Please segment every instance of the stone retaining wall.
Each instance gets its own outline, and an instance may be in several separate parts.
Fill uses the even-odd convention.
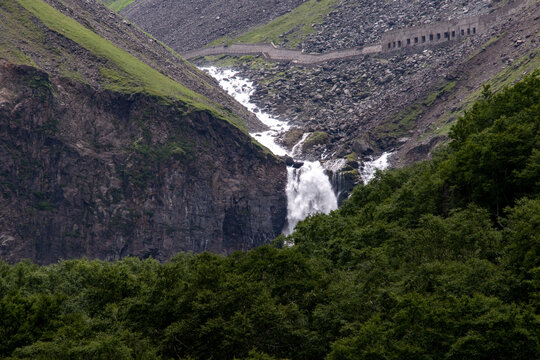
[[[377,53],[394,51],[409,48],[413,49],[439,45],[449,41],[485,33],[491,28],[491,24],[496,20],[516,14],[529,3],[538,0],[514,0],[493,14],[469,17],[402,29],[394,30],[384,33],[380,44],[376,44],[362,48],[353,48],[324,53],[304,53],[303,51],[278,48],[273,44],[264,43],[254,44],[243,44],[221,45],[189,51],[181,55],[188,59],[192,59],[205,56],[220,55],[231,55],[235,56],[252,55],[261,55],[266,59],[278,61],[289,61],[301,64],[314,64],[339,59],[349,58]]]

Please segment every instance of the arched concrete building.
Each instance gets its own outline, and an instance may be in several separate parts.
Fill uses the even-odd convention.
[[[383,34],[382,41],[382,50],[386,52],[409,47],[418,47],[431,46],[448,41],[457,40],[461,38],[483,33],[489,28],[487,24],[493,20],[491,15],[485,15],[465,18],[425,25],[396,30],[389,31]]]
[[[383,34],[381,42],[382,51],[387,52],[410,47],[427,47],[454,40],[487,32],[491,27],[491,23],[498,19],[514,15],[522,8],[532,0],[510,0],[508,4],[491,14],[467,17],[468,18],[457,19],[401,29],[393,30],[387,32]]]

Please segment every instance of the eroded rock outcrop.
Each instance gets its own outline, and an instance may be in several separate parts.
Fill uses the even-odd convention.
[[[280,233],[286,217],[286,199],[284,191],[286,178],[284,162],[266,153],[240,130],[204,111],[185,114],[180,103],[163,104],[162,99],[140,94],[130,95],[100,90],[63,78],[50,78],[48,74],[32,67],[1,62],[0,72],[0,258],[12,261],[29,258],[39,263],[48,263],[61,259],[85,256],[89,258],[116,259],[130,255],[142,257],[152,256],[163,261],[179,251],[210,251],[221,253],[250,248],[269,241]]]

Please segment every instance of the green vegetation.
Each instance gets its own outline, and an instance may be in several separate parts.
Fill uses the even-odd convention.
[[[5,59],[13,63],[35,66],[33,60],[25,52],[18,48],[13,40],[22,36],[27,44],[32,45],[35,43],[41,43],[45,42],[45,36],[32,21],[29,13],[18,11],[18,6],[12,1],[4,1],[0,3],[0,29],[2,32],[2,36],[0,36],[0,56]]]
[[[377,131],[382,134],[386,134],[390,137],[397,138],[401,136],[405,136],[414,126],[417,119],[428,107],[432,105],[434,101],[442,96],[446,93],[448,93],[455,87],[456,83],[454,80],[449,82],[443,82],[437,86],[433,92],[429,94],[419,103],[413,105],[397,114],[389,123],[383,123],[377,127]]]
[[[167,160],[171,158],[188,160],[192,154],[192,147],[185,142],[179,141],[170,140],[164,144],[160,145],[155,145],[145,144],[137,140],[133,145],[133,149],[138,153],[144,156],[147,161],[151,162]]]
[[[104,2],[106,3],[109,8],[117,12],[123,9],[135,1],[133,0],[105,0]]]
[[[108,40],[103,38],[72,19],[64,15],[41,0],[15,0],[22,6],[49,28],[67,37],[95,55],[105,60],[107,64],[101,70],[102,75],[107,79],[103,85],[110,90],[126,93],[143,93],[161,98],[163,102],[168,103],[179,100],[184,104],[187,110],[206,111],[213,114],[216,118],[225,120],[247,133],[245,124],[242,119],[224,110],[218,105],[213,103],[202,95],[196,93],[157,71],[142,61],[121,49]],[[36,43],[46,41],[43,39],[35,39]],[[30,39],[43,35],[32,34]],[[18,15],[18,17],[27,18],[27,15]],[[35,26],[29,19],[25,21]],[[42,34],[38,30],[36,34]]]
[[[313,146],[318,145],[325,144],[328,140],[328,134],[324,132],[320,131],[316,131],[309,135],[302,145],[303,149],[306,150],[311,149]]]
[[[216,56],[208,56],[204,57],[205,61],[213,66],[229,68],[241,65],[249,64],[250,67],[254,69],[274,67],[276,64],[266,60],[260,55],[250,55],[238,56],[218,55]]]
[[[215,45],[223,43],[250,43],[273,42],[276,44],[286,43],[287,47],[293,48],[297,47],[305,37],[314,31],[313,25],[321,23],[324,19],[332,10],[338,0],[310,0],[305,2],[287,14],[283,15],[264,25],[259,26],[236,38],[232,39],[218,39],[209,45]]]
[[[514,84],[525,75],[529,74],[535,70],[540,68],[540,50],[536,49],[514,61],[511,66],[506,67],[486,83],[491,87],[493,92],[497,92],[506,87]],[[454,120],[463,114],[463,110],[454,111],[450,110],[440,116],[436,123],[432,124],[433,129],[424,135],[432,134],[439,135],[447,135],[451,127]],[[477,89],[468,95],[461,103],[461,108],[465,109],[469,107],[482,96],[482,89]],[[471,59],[479,52],[486,48],[500,39],[500,37],[496,36],[487,41],[478,52],[472,55]]]
[[[56,208],[55,205],[47,201],[40,201],[36,203],[34,207],[39,210],[44,211],[52,211]]]
[[[329,215],[314,215],[299,224],[292,235],[248,252],[237,252],[227,257],[208,254],[179,254],[167,263],[129,258],[114,262],[72,260],[41,267],[25,261],[11,266],[0,261],[0,357],[8,359],[288,359],[406,359],[537,360],[540,356],[540,70],[513,86],[493,95],[486,85],[481,97],[450,131],[451,143],[432,160],[378,174],[370,184],[357,187],[342,207]]]

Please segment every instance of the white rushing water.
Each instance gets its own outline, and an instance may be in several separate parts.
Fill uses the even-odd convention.
[[[202,69],[217,80],[222,88],[230,95],[232,96],[249,110],[254,113],[261,122],[268,126],[270,130],[251,134],[259,142],[266,147],[276,155],[281,156],[288,155],[287,151],[274,141],[279,133],[286,131],[291,127],[288,123],[275,118],[268,114],[263,112],[254,104],[250,100],[251,96],[255,90],[253,82],[247,79],[237,76],[237,72],[229,69],[224,69],[213,67],[207,67]]]
[[[304,164],[298,168],[291,166],[287,167],[288,175],[288,181],[286,191],[288,205],[287,210],[287,224],[283,232],[290,235],[298,222],[315,213],[327,213],[338,208],[337,199],[325,170],[319,161],[300,161]],[[268,131],[250,134],[258,141],[278,156],[288,155],[297,160],[301,154],[302,144],[310,134],[305,133],[301,140],[289,152],[276,142],[277,136],[291,127],[288,123],[275,118],[259,109],[256,105],[251,102],[251,96],[255,90],[253,82],[247,79],[238,76],[238,71],[213,67],[206,67],[202,69],[216,79],[225,91],[257,116],[259,120],[269,127]],[[373,177],[376,168],[385,168],[389,165],[387,161],[389,153],[385,153],[382,157],[365,164],[361,179],[366,183]],[[325,165],[327,170],[338,171],[345,163],[344,159],[328,161]]]
[[[283,231],[287,234],[291,233],[298,222],[304,219],[309,215],[320,212],[327,213],[337,208],[337,199],[332,188],[330,181],[319,161],[304,161],[300,168],[288,167],[288,181],[286,191],[288,204],[287,209],[288,214],[286,227]],[[289,124],[261,111],[257,106],[250,101],[251,96],[255,89],[252,81],[238,76],[236,71],[228,69],[221,69],[214,67],[202,68],[217,80],[222,88],[257,116],[259,120],[269,127],[268,131],[250,134],[278,156],[288,155],[294,158],[300,155],[301,144],[309,134],[305,134],[300,142],[294,147],[290,153],[275,141],[278,135],[290,128]]]
[[[389,168],[389,158],[392,153],[390,152],[384,152],[380,157],[367,162],[363,162],[363,168],[360,174],[362,181],[366,184],[374,178],[376,170],[383,170]]]

